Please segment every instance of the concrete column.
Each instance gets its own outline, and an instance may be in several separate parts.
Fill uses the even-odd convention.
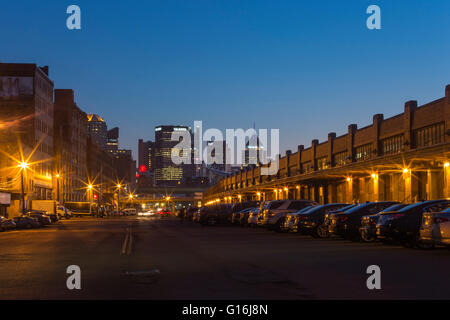
[[[444,197],[446,198],[450,198],[450,166],[444,166],[443,172],[444,174],[444,178],[443,176],[444,182]]]
[[[373,117],[373,125],[372,127],[374,131],[374,135],[376,138],[373,144],[373,149],[375,150],[376,154],[376,156],[380,156],[381,154],[379,139],[380,133],[380,126],[383,121],[384,117],[383,114],[375,114]]]
[[[444,193],[445,179],[446,179],[444,171],[433,171],[429,170],[427,174],[427,198],[430,200],[442,199],[444,197]]]
[[[301,163],[302,159],[302,152],[304,149],[304,145],[298,145],[297,154],[297,174],[300,174],[302,171],[302,167]]]
[[[411,149],[413,144],[412,137],[412,123],[414,115],[414,113],[417,107],[417,101],[413,100],[406,102],[404,106],[404,139],[406,144],[405,147],[405,151],[407,151]]]
[[[317,169],[316,149],[318,144],[319,144],[319,140],[315,139],[311,141],[311,147],[313,154],[312,160],[313,170],[316,171]]]
[[[447,85],[445,88],[445,104],[446,104],[444,108],[444,116],[443,114],[445,121],[445,128],[450,128],[450,85]],[[450,142],[450,135],[445,135],[445,142],[448,143]]]
[[[351,162],[355,161],[355,151],[353,145],[354,147],[354,135],[357,130],[357,125],[355,124],[351,124],[348,126],[347,145],[347,153],[350,158],[351,158]]]
[[[338,202],[337,197],[337,185],[334,183],[332,183],[328,185],[328,203],[334,203]]]
[[[329,167],[333,167],[334,166],[333,151],[334,145],[334,141],[336,137],[336,133],[334,132],[332,132],[328,134],[328,157],[327,161],[329,162]]]

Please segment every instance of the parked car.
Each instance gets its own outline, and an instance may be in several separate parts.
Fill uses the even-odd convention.
[[[198,212],[199,208],[195,206],[196,207],[191,207],[187,208],[187,209],[184,215],[184,219],[191,220],[192,220],[193,216],[194,213]]]
[[[422,224],[420,230],[420,241],[424,244],[428,244],[432,246],[437,245],[443,245],[450,249],[450,208],[447,204],[447,208],[441,211],[437,212],[423,212]]]
[[[313,208],[304,213],[302,213],[298,216],[297,229],[300,233],[312,235],[314,237],[319,237],[319,227],[323,225],[325,216],[328,212],[337,210],[349,206],[345,203],[332,203],[330,204],[321,205]]]
[[[259,208],[258,210],[254,210],[250,211],[248,217],[247,221],[247,225],[251,227],[257,227],[262,219],[262,216],[261,211]]]
[[[199,211],[199,223],[203,225],[207,225],[226,224],[231,223],[232,208],[232,204],[218,204],[220,205],[201,207],[206,209]]]
[[[329,227],[329,231],[330,235],[338,235],[343,237],[347,239],[357,240],[361,239],[360,238],[359,228],[361,227],[361,218],[364,216],[374,214],[379,212],[396,203],[398,203],[394,201],[382,201],[378,202],[368,202],[360,204],[352,208],[341,213],[335,213],[331,215],[331,224]]]
[[[286,214],[286,218],[283,227],[284,231],[287,232],[297,232],[298,215],[308,211],[314,207],[315,207],[315,205],[311,205],[304,208],[296,212]]]
[[[16,224],[16,227],[19,229],[26,229],[37,228],[41,226],[39,222],[36,219],[29,216],[17,216],[19,217],[14,217],[13,219]]]
[[[52,223],[57,222],[59,219],[58,215],[59,214],[55,213],[46,212],[45,214],[49,217]]]
[[[32,210],[27,213],[27,215],[34,218],[42,225],[47,225],[51,224],[51,220],[49,216],[47,215],[45,211]]]
[[[342,213],[358,205],[359,204],[351,204],[346,206],[339,209],[330,211],[324,215],[324,221],[322,225],[318,227],[318,233],[319,237],[324,238],[329,237],[330,235],[329,231],[329,227],[331,224],[331,217],[332,215]]]
[[[255,208],[257,207],[253,208],[249,208],[249,210],[244,212],[245,213],[241,213],[239,223],[243,226],[248,226],[248,221],[251,214],[256,213],[256,215],[259,211],[259,208]]]
[[[245,209],[235,212],[232,213],[232,217],[231,222],[234,224],[240,224],[241,220],[241,215],[244,215],[251,210],[255,208],[245,208]]]
[[[4,216],[0,216],[0,231],[3,231],[11,229],[15,229],[16,227],[16,226],[15,222],[11,219],[5,218]]]
[[[308,206],[316,204],[315,202],[308,200],[274,200],[269,203],[262,211],[263,216],[260,225],[266,226],[270,229],[275,230],[281,232],[287,214],[289,213],[296,212]]]
[[[386,242],[393,241],[400,241],[405,247],[421,246],[420,237],[420,228],[422,224],[423,212],[436,212],[441,211],[447,207],[450,202],[450,200],[432,200],[415,203],[405,207],[397,211],[388,211],[381,214],[377,224],[377,237]]]
[[[376,226],[381,213],[386,212],[399,210],[409,204],[399,203],[401,204],[395,204],[385,209],[378,213],[370,215],[364,216],[361,219],[360,235],[362,240],[366,242],[372,242],[377,239],[376,232]]]

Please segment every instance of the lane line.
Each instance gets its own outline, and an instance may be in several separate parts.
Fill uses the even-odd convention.
[[[126,235],[122,246],[121,255],[126,254],[129,240],[129,225],[126,230]]]
[[[127,255],[130,255],[132,253],[133,237],[132,230],[132,226],[130,223],[129,230],[129,238],[127,251]]]

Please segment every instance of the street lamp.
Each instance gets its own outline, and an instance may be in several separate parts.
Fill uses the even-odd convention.
[[[122,186],[120,185],[122,184],[117,184],[116,189],[117,187],[117,210],[119,213],[120,209],[120,190]]]
[[[59,173],[57,174],[56,175],[57,191],[57,200],[59,204],[60,202],[60,198],[59,185],[59,181],[60,175]]]
[[[25,201],[24,182],[24,177],[23,175],[25,170],[29,168],[29,164],[25,161],[23,161],[19,163],[18,167],[19,167],[22,169],[20,170],[21,174],[21,189],[22,207],[22,214],[24,215],[26,214],[25,205]]]
[[[88,185],[89,195],[90,210],[89,212],[91,216],[92,214],[92,199],[91,194],[93,187],[93,185],[91,184]]]

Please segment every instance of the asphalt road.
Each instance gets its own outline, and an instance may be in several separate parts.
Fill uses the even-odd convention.
[[[81,218],[61,221],[43,229],[0,232],[0,299],[296,299],[450,299],[450,251],[443,249],[425,251],[375,243],[367,244],[335,239],[315,239],[294,234],[281,234],[265,230],[226,226],[205,227],[189,222],[180,223],[177,218],[143,217],[101,218]],[[381,290],[368,290],[366,286],[366,267],[375,264],[381,267]],[[66,268],[70,265],[78,265],[81,270],[81,290],[68,290],[66,286],[67,275]]]

